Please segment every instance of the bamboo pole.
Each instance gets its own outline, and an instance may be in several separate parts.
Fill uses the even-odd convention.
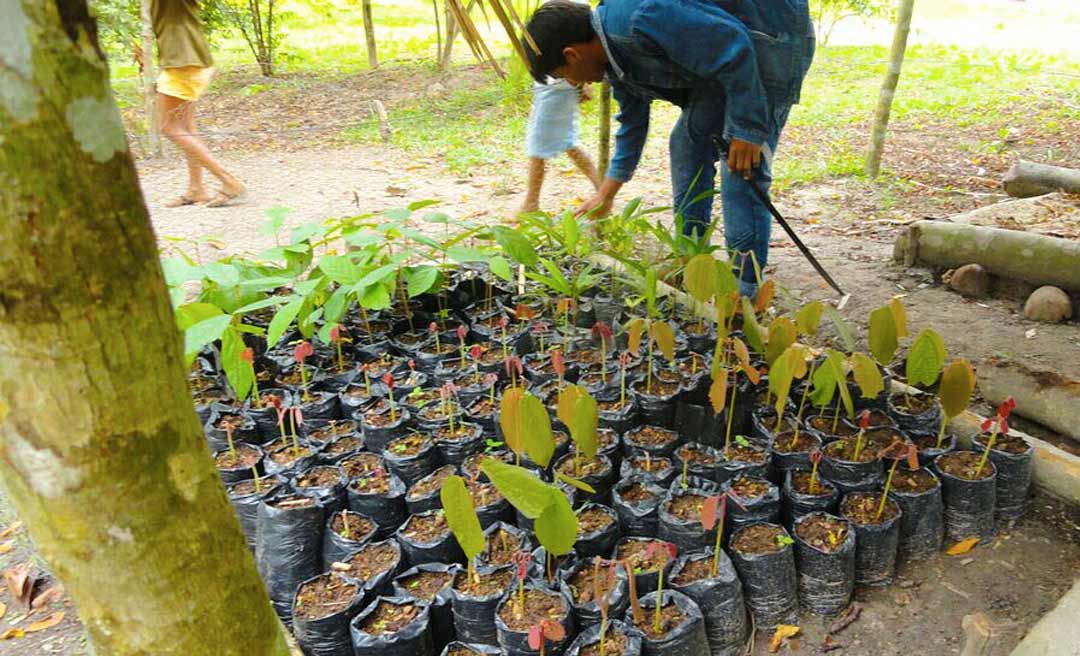
[[[891,109],[905,54],[915,0],[900,0],[897,22],[894,34],[887,71],[881,89],[875,113],[869,148],[866,156],[865,171],[868,178],[875,179],[879,173],[881,161]]]
[[[605,175],[610,162],[611,136],[611,109],[612,97],[610,84],[605,80],[601,85],[599,104],[600,115],[598,155],[599,169],[601,176]]]

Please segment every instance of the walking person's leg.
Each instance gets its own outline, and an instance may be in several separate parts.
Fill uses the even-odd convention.
[[[546,160],[540,157],[530,156],[528,160],[527,185],[525,198],[518,212],[521,215],[539,211],[539,199],[542,186],[545,175],[546,164]]]
[[[576,145],[565,151],[569,158],[578,169],[582,173],[586,176],[593,185],[595,189],[599,189],[602,179],[596,165],[586,152],[580,147]]]
[[[711,222],[711,217],[716,169],[715,163],[718,157],[717,147],[709,140],[694,138],[688,127],[688,114],[683,112],[674,127],[669,139],[671,177],[675,212],[682,215],[683,223],[683,234],[700,236],[706,232]]]

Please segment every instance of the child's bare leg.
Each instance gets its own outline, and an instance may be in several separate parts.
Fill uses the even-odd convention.
[[[596,166],[587,153],[578,146],[573,146],[565,152],[575,165],[590,181],[593,185],[595,189],[599,189],[602,182],[600,175]]]
[[[201,178],[201,170],[206,169],[221,181],[223,193],[238,195],[246,191],[243,183],[223,167],[213,156],[202,140],[195,131],[193,117],[188,113],[194,111],[193,105],[179,98],[158,93],[161,132],[183,151],[189,163],[189,176],[198,165]]]
[[[526,196],[518,213],[527,213],[539,211],[539,197],[545,175],[545,160],[537,157],[529,157],[528,174]]]

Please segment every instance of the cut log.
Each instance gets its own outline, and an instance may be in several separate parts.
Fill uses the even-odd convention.
[[[1022,160],[1018,160],[1003,177],[1003,187],[1008,195],[1018,198],[1025,198],[1037,196],[1057,191],[1064,191],[1070,193],[1080,193],[1080,170],[1035,163]]]
[[[1011,395],[1017,402],[1016,413],[1062,434],[1080,441],[1080,382],[1054,372],[1033,370],[1018,362],[992,360],[983,363],[978,370],[979,388],[985,398],[993,404],[999,404]]]
[[[983,656],[989,653],[993,636],[988,618],[982,613],[978,612],[971,615],[964,616],[962,620],[962,626],[965,636],[965,641],[960,656]]]
[[[1067,290],[1080,291],[1080,242],[1017,231],[951,223],[943,221],[924,220],[913,223],[897,241],[894,248],[894,260],[913,266],[919,264],[933,267],[954,268],[973,263],[981,264],[993,275],[1025,281],[1037,285],[1053,285]]]

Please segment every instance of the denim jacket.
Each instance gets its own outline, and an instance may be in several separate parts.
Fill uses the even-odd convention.
[[[688,110],[701,103],[701,116],[716,115],[705,108],[724,107],[723,124],[705,129],[728,140],[737,139],[760,145],[768,141],[771,111],[798,102],[802,82],[813,58],[814,34],[806,0],[604,0],[593,13],[592,22],[610,60],[607,76],[619,106],[615,153],[607,174],[614,180],[626,182],[636,168],[647,136],[650,101],[661,98]]]

